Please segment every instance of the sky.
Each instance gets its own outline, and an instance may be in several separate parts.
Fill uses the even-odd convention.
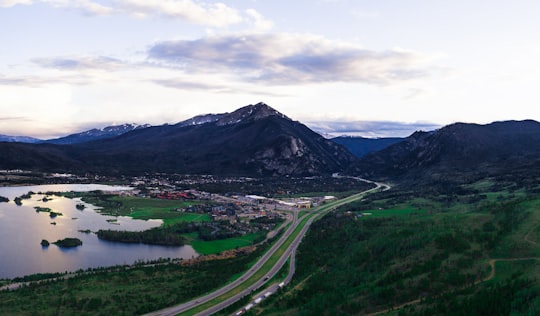
[[[220,2],[205,0],[0,0],[0,134],[51,138],[96,127],[127,123],[160,125],[179,122],[199,114],[231,112],[242,106],[262,102],[326,135],[332,136],[344,134],[372,137],[407,136],[415,130],[431,130],[454,122],[485,123],[503,120],[540,119],[540,41],[538,37],[540,0],[451,0],[292,0],[240,0]]]

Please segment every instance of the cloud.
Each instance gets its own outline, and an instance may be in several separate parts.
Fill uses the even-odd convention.
[[[287,95],[276,93],[270,91],[266,91],[254,89],[250,87],[244,87],[236,85],[234,86],[223,84],[215,84],[203,83],[179,79],[159,79],[151,81],[163,87],[178,89],[186,91],[190,90],[193,91],[204,91],[214,93],[239,94],[245,93],[253,95],[261,96],[276,97],[283,97]]]
[[[112,8],[90,0],[0,0],[0,7],[12,7],[19,4],[26,5],[31,5],[36,3],[40,3],[47,4],[51,6],[56,8],[75,9],[80,11],[88,15],[108,15],[113,13],[114,9]]]
[[[0,7],[12,7],[19,4],[24,5],[28,5],[33,3],[33,0],[0,0]]]
[[[25,75],[13,76],[7,77],[0,74],[0,86],[15,86],[34,87],[38,87],[53,84],[85,85],[91,84],[92,80],[89,76],[79,74],[70,76],[37,76]]]
[[[30,119],[26,117],[22,116],[11,116],[7,117],[3,116],[0,116],[0,122],[7,121],[29,121]]]
[[[101,56],[95,57],[81,56],[83,57],[65,57],[43,58],[38,58],[31,60],[36,64],[42,67],[48,68],[52,68],[62,70],[84,70],[89,69],[104,70],[109,71],[116,70],[124,66],[126,64],[120,60],[114,58]]]
[[[218,92],[224,90],[228,92],[229,88],[225,86],[221,85],[217,85],[204,83],[199,83],[185,80],[165,79],[158,79],[156,80],[152,80],[152,82],[165,87],[174,88],[184,90],[205,90],[214,92]]]
[[[207,3],[195,2],[191,0],[117,0],[116,2],[120,10],[139,17],[145,17],[155,15],[161,15],[173,18],[177,18],[197,24],[219,27],[240,23],[242,20],[241,14],[237,10],[222,3]]]
[[[182,40],[157,43],[149,49],[148,55],[149,59],[170,67],[179,68],[191,73],[235,73],[244,80],[275,84],[330,82],[360,82],[378,85],[386,85],[427,76],[429,72],[424,64],[431,59],[420,54],[399,49],[394,49],[380,52],[366,49],[347,43],[329,40],[319,36],[304,34],[285,34],[250,34],[215,36],[194,40]]]
[[[80,11],[84,14],[89,15],[101,15],[125,14],[139,18],[146,18],[150,17],[163,16],[168,18],[181,20],[196,24],[214,27],[223,27],[236,24],[243,22],[250,22],[258,29],[267,29],[272,26],[272,22],[265,19],[256,11],[251,9],[243,13],[238,10],[220,2],[208,2],[189,0],[116,0],[102,1],[106,4],[91,0],[0,0],[0,7],[12,7],[19,4],[28,5],[39,3],[50,5],[55,8],[72,9]]]
[[[410,135],[416,131],[432,131],[441,127],[441,125],[427,122],[421,122],[409,123],[389,121],[314,121],[310,122],[307,122],[306,125],[325,136],[333,137],[345,135],[352,136],[375,137],[405,137]]]
[[[246,15],[252,20],[252,24],[254,25],[255,31],[268,31],[273,28],[274,24],[273,22],[269,20],[264,18],[260,13],[253,9],[249,9],[245,11]]]
[[[117,77],[109,75],[114,71],[121,70],[128,70],[139,65],[133,65],[115,58],[100,56],[96,57],[86,56],[80,56],[78,57],[62,57],[36,58],[32,60],[34,64],[46,69],[31,72],[33,74],[24,73],[6,76],[0,73],[0,85],[7,86],[15,86],[38,87],[54,84],[81,85],[88,85],[107,80],[115,81]],[[48,69],[58,70],[66,72],[61,74],[55,71],[48,71]]]
[[[59,1],[68,4],[73,5],[75,9],[79,9],[84,13],[90,15],[109,15],[114,12],[114,8],[107,6],[88,0],[79,0],[75,1]]]

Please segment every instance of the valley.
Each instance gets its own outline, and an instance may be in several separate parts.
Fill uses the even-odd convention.
[[[36,237],[36,244],[76,237],[83,243],[54,257],[59,260],[72,253],[82,254],[93,243],[171,249],[193,247],[192,257],[160,256],[117,264],[87,266],[62,272],[56,270],[1,280],[0,310],[6,314],[104,314],[122,310],[127,314],[175,315],[241,314],[256,315],[399,315],[502,314],[531,315],[540,310],[538,274],[540,213],[540,123],[533,121],[511,121],[488,124],[453,124],[432,132],[417,132],[404,139],[383,139],[373,142],[351,138],[335,144],[262,103],[217,115],[202,115],[174,125],[138,128],[110,137],[68,145],[0,143],[7,155],[0,158],[0,183],[14,191],[18,185],[122,185],[130,189],[116,192],[89,190],[63,192],[22,192],[1,196],[0,211],[19,211],[27,208],[51,231],[61,229],[74,215],[92,211],[106,222],[104,227],[78,227],[76,236]],[[125,219],[157,225],[136,230],[125,229]],[[54,206],[57,200],[70,205],[69,212]]]
[[[0,268],[0,316],[496,316],[540,316],[540,45],[538,40],[540,1],[362,1],[340,0],[250,1],[231,0],[0,0]]]

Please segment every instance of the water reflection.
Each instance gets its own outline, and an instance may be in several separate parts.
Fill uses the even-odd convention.
[[[102,241],[97,238],[95,234],[80,232],[87,230],[94,232],[100,229],[117,229],[135,231],[144,230],[161,225],[162,220],[134,220],[128,217],[114,217],[97,214],[93,205],[84,203],[86,207],[83,211],[77,209],[76,205],[83,202],[78,199],[70,199],[54,196],[47,202],[43,202],[44,194],[35,194],[29,199],[22,201],[22,206],[18,206],[13,202],[14,198],[30,191],[36,192],[85,191],[102,190],[107,191],[128,189],[124,187],[116,187],[100,185],[45,185],[43,186],[9,187],[0,187],[0,196],[9,197],[10,203],[0,203],[0,251],[0,278],[9,278],[37,273],[73,271],[93,267],[101,267],[122,264],[131,264],[139,260],[152,260],[160,258],[191,258],[198,255],[191,246],[175,247],[154,246],[138,244],[125,244]],[[84,243],[80,248],[64,249],[52,244],[48,247],[42,247],[40,243],[43,238],[51,242],[68,237],[77,237]],[[46,207],[63,214],[52,219],[47,212],[36,212],[35,206]],[[106,220],[118,219],[114,224]]]

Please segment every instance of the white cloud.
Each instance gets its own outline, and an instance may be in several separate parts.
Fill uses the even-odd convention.
[[[201,3],[190,0],[117,0],[116,2],[119,8],[127,13],[140,17],[145,17],[157,14],[166,16],[172,18],[179,18],[197,24],[219,27],[239,23],[243,20],[238,10],[221,3]]]
[[[253,9],[249,9],[245,11],[246,15],[251,19],[252,23],[254,26],[254,30],[257,31],[262,32],[271,30],[275,24],[271,21],[266,19],[257,11]]]
[[[74,9],[79,10],[85,14],[92,15],[105,15],[112,14],[114,10],[112,8],[90,0],[4,0],[0,0],[0,7],[12,7],[18,4],[29,5],[36,3],[42,3],[47,4],[56,8]]]
[[[214,36],[191,41],[183,40],[157,43],[149,51],[149,59],[173,68],[179,68],[190,73],[236,73],[243,81],[272,83],[278,85],[282,84],[324,82],[360,82],[378,85],[386,85],[427,76],[429,71],[426,65],[432,59],[421,54],[400,49],[394,49],[380,52],[364,49],[349,43],[328,40],[322,37],[308,34],[285,34],[253,34]]]
[[[73,3],[73,4],[76,9],[80,9],[83,12],[87,14],[94,15],[109,15],[113,13],[114,9],[111,7],[102,5],[98,3],[90,1],[91,0],[79,0],[75,1],[67,1]]]
[[[19,4],[25,5],[29,5],[33,3],[33,1],[31,0],[0,0],[0,7],[12,7]]]
[[[0,0],[0,7],[12,7],[18,4],[29,5],[37,3],[47,4],[56,8],[73,9],[78,10],[85,14],[92,15],[101,15],[126,14],[140,18],[144,18],[156,16],[163,16],[169,18],[182,20],[196,24],[215,27],[223,27],[244,22],[251,22],[259,29],[271,27],[272,23],[267,20],[254,10],[248,10],[244,15],[236,9],[219,2],[211,3],[189,0],[110,0],[107,4],[103,4],[90,0]]]

